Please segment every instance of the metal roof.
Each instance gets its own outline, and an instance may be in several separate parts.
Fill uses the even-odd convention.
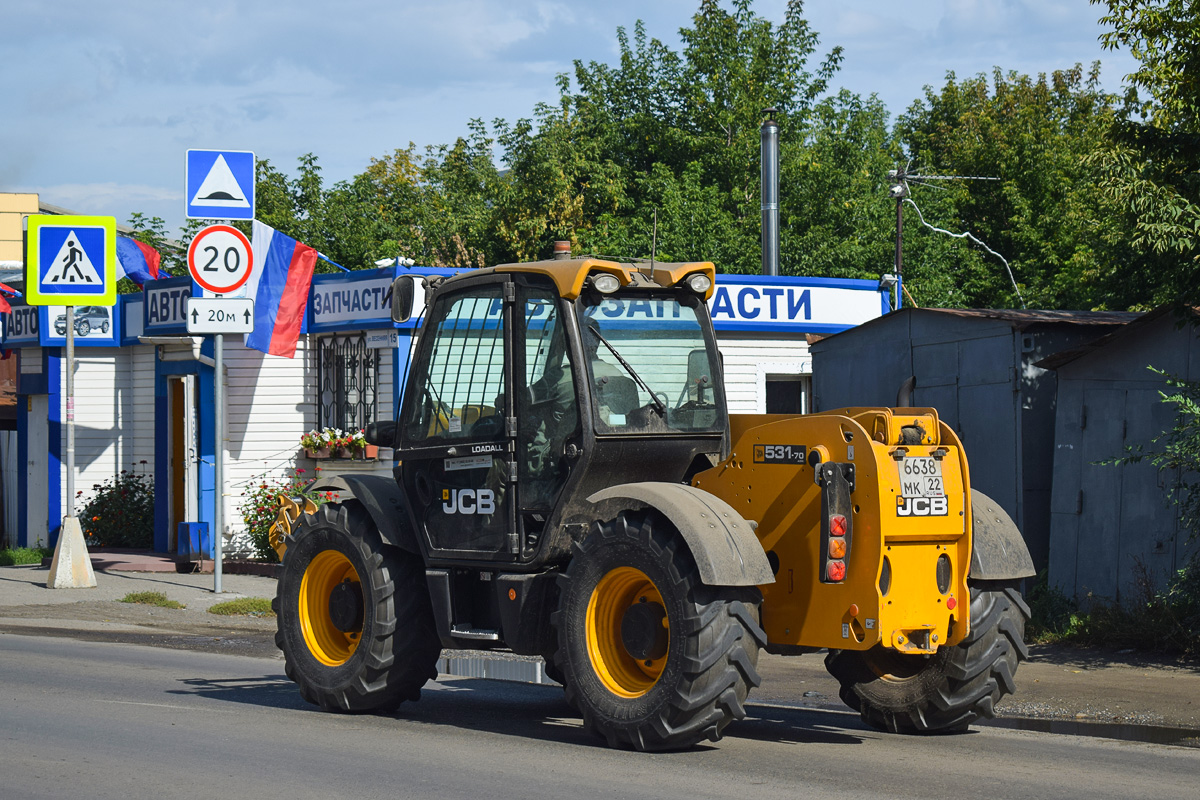
[[[992,319],[1009,322],[1014,327],[1020,329],[1036,324],[1057,323],[1067,323],[1079,325],[1104,325],[1125,324],[1137,318],[1140,314],[1131,312],[1021,309],[964,309],[942,308],[914,308],[909,310],[913,312],[944,314],[968,318],[979,318]]]
[[[1195,317],[1200,317],[1200,308],[1190,307],[1181,308],[1176,305],[1163,305],[1143,314],[1131,314],[1134,318],[1122,327],[1083,345],[1057,352],[1033,364],[1043,369],[1053,370],[1103,348],[1112,342],[1135,334],[1149,324],[1168,314],[1177,313],[1181,322],[1185,314]]]
[[[1007,323],[1016,330],[1021,331],[1036,325],[1057,324],[1106,326],[1124,325],[1138,318],[1140,314],[1131,312],[1016,309],[991,309],[923,308],[907,307],[881,316],[839,333],[825,338],[832,338],[873,326],[894,318],[899,314],[914,314],[939,315],[970,319],[989,320]]]

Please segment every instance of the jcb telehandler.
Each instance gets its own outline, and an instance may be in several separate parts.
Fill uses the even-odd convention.
[[[497,649],[541,657],[588,728],[612,745],[649,750],[681,748],[720,737],[728,722],[744,717],[747,692],[759,684],[758,651],[793,655],[827,649],[826,667],[841,683],[841,698],[875,728],[904,732],[961,730],[1013,690],[1028,611],[1016,587],[1034,571],[1020,533],[1000,508],[970,487],[965,449],[933,408],[850,408],[803,416],[727,414],[721,362],[706,305],[716,275],[712,263],[631,263],[586,258],[503,265],[424,281],[426,312],[396,420],[371,427],[367,439],[396,450],[395,478],[344,474],[312,487],[336,498],[321,507],[284,502],[275,531],[283,559],[275,606],[286,671],[306,700],[333,711],[388,709],[418,697],[444,648]],[[393,319],[403,322],[412,314],[417,279],[402,275],[393,286]]]

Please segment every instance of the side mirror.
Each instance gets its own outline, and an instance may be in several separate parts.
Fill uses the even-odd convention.
[[[391,289],[391,317],[394,323],[403,323],[408,321],[412,314],[415,291],[415,278],[410,275],[401,275],[394,280]]]
[[[695,349],[689,353],[687,363],[687,377],[689,392],[694,391],[696,400],[701,403],[705,402],[705,393],[713,390],[713,379],[711,367],[706,349]]]

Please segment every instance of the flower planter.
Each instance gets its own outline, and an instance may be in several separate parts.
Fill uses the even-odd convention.
[[[306,457],[313,459],[326,459],[330,457],[330,452],[329,448],[321,448],[317,449],[309,448],[305,448],[304,450]]]
[[[351,448],[340,447],[335,450],[335,457],[342,459],[349,459],[355,456]]]

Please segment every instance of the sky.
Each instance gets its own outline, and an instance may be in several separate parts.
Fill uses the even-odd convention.
[[[536,103],[557,98],[554,77],[578,60],[614,63],[618,54],[616,30],[643,19],[648,35],[680,50],[679,28],[689,27],[700,0],[442,0],[238,2],[227,0],[123,0],[120,4],[71,0],[5,0],[0,41],[0,192],[39,192],[42,201],[84,214],[111,215],[124,224],[135,210],[164,219],[172,236],[184,222],[185,154],[188,149],[248,150],[294,176],[298,156],[315,153],[328,184],[351,178],[397,148],[451,143],[466,132],[468,120],[530,117]],[[845,48],[845,61],[832,86],[864,95],[877,94],[895,119],[930,86],[940,87],[951,70],[960,78],[1000,68],[1034,75],[1102,60],[1102,86],[1115,92],[1136,63],[1124,52],[1103,52],[1098,42],[1103,7],[1076,0],[807,0],[804,13],[821,40],[812,67],[836,44]],[[782,22],[787,0],[756,0],[754,11],[776,23]]]

